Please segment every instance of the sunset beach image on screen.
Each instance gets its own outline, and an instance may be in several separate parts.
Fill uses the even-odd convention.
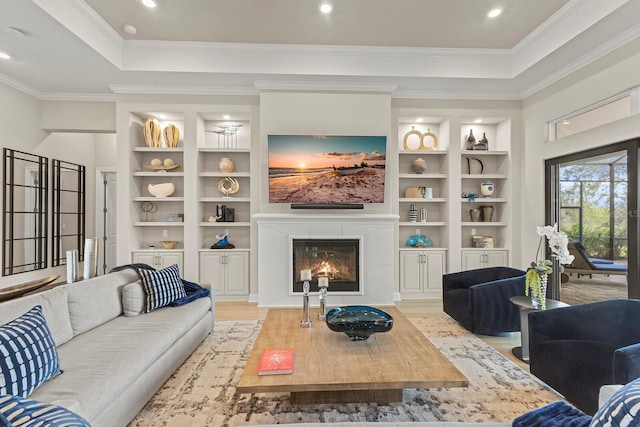
[[[298,204],[311,203],[384,203],[386,146],[386,136],[342,136],[320,135],[268,135],[269,202]]]

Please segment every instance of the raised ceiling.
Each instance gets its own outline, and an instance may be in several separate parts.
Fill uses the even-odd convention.
[[[160,93],[257,94],[262,89],[289,89],[387,91],[394,97],[521,99],[597,62],[604,63],[617,51],[634,49],[640,38],[640,2],[636,0],[444,0],[333,0],[334,10],[330,17],[318,13],[319,0],[158,0],[158,8],[148,9],[138,0],[0,0],[0,27],[20,29],[24,37],[0,30],[0,50],[12,54],[12,60],[0,60],[0,81],[43,99],[113,99],[115,93]],[[496,5],[505,9],[500,17],[490,20],[485,13]],[[134,36],[124,32],[124,24],[134,25],[139,30]]]

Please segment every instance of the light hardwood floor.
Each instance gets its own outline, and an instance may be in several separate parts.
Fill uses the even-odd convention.
[[[267,308],[259,308],[256,303],[243,302],[237,301],[216,301],[216,320],[263,320],[268,310]],[[399,310],[409,318],[417,318],[430,313],[443,313],[441,300],[403,300],[396,304]],[[512,348],[520,345],[520,333],[511,333],[498,337],[479,335],[477,336],[523,368],[528,370],[529,365],[516,358],[511,352]]]

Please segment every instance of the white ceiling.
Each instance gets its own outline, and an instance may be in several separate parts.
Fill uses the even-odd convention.
[[[602,66],[623,54],[636,51],[640,41],[640,0],[333,0],[334,12],[328,17],[318,13],[319,0],[159,0],[157,9],[148,9],[138,0],[0,0],[0,50],[11,54],[12,60],[0,60],[0,81],[42,99],[82,99],[113,100],[116,93],[257,94],[262,89],[287,89],[385,91],[396,97],[491,99],[521,99],[574,73]],[[492,21],[484,15],[494,5],[504,7],[504,13]],[[123,24],[135,25],[139,32],[132,36],[123,31]],[[6,33],[6,27],[19,28],[24,38]]]

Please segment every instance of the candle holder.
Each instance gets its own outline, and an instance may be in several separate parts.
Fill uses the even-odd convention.
[[[318,320],[326,320],[326,303],[328,284],[328,278],[324,277],[320,277],[318,281],[319,294],[320,310],[318,314]]]
[[[300,326],[308,328],[312,326],[312,322],[310,318],[309,293],[310,288],[308,280],[304,280],[303,287],[303,318],[300,323]]]

